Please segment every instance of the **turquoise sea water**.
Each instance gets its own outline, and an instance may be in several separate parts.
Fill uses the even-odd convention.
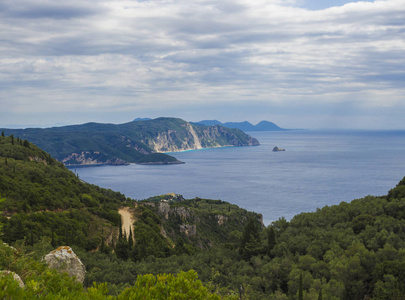
[[[405,176],[405,131],[307,131],[267,132],[248,132],[260,141],[261,145],[256,147],[230,147],[181,152],[173,155],[186,164],[180,165],[148,166],[135,165],[125,166],[105,166],[76,168],[80,178],[88,182],[118,191],[133,199],[142,199],[160,194],[173,193],[181,194],[187,198],[197,197],[224,200],[262,214],[266,225],[282,216],[288,219],[301,212],[310,212],[326,205],[338,204],[342,201],[349,201],[369,195],[384,195]],[[274,146],[285,148],[286,152],[271,152]]]

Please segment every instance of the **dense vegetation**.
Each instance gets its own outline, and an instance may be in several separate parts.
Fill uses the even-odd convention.
[[[47,153],[32,144],[12,136],[8,137],[0,137],[0,188],[1,196],[7,200],[0,204],[3,214],[0,218],[0,223],[4,223],[2,239],[6,242],[11,243],[25,238],[27,242],[32,245],[39,241],[42,236],[48,236],[54,245],[69,244],[76,245],[88,249],[96,249],[102,238],[106,238],[111,234],[113,226],[118,226],[120,218],[117,209],[127,201],[124,195],[82,182],[74,173],[65,168],[63,164],[55,160]]]
[[[343,202],[339,205],[327,206],[312,213],[303,213],[296,216],[289,222],[282,218],[264,229],[251,221],[245,224],[237,242],[229,242],[204,251],[174,255],[167,258],[151,256],[134,262],[128,261],[122,263],[110,259],[111,255],[81,253],[83,259],[89,267],[88,279],[98,281],[123,282],[132,283],[135,279],[134,275],[150,273],[157,274],[161,272],[174,273],[195,269],[202,281],[214,291],[224,295],[241,293],[245,299],[298,299],[300,294],[305,299],[381,299],[404,299],[405,289],[405,178],[384,197],[374,197],[370,196],[347,203]],[[118,275],[116,270],[126,270]],[[110,280],[108,274],[114,274]]]
[[[53,299],[57,300],[61,299],[90,300],[108,299],[111,300],[115,299],[122,300],[132,299],[136,300],[147,299],[161,300],[172,299],[201,299],[220,300],[218,295],[210,293],[198,278],[196,271],[182,272],[176,275],[171,274],[149,275],[138,276],[134,285],[126,289],[114,296],[110,295],[107,284],[103,283],[99,284],[95,283],[86,289],[79,283],[65,273],[61,274],[56,271],[47,267],[45,263],[39,261],[35,257],[35,252],[27,252],[23,245],[19,244],[16,248],[12,248],[0,242],[0,269],[13,270],[15,274],[20,274],[25,283],[24,289],[20,287],[18,282],[12,278],[13,274],[0,274],[0,299]],[[46,242],[42,242],[38,246],[46,246]],[[226,297],[226,299],[237,299],[234,297]]]
[[[16,247],[17,252],[0,243],[0,268],[14,271],[22,277],[27,287],[23,290],[8,276],[0,277],[0,298],[28,298],[35,293],[54,300],[63,297],[82,299],[105,299],[109,296],[122,299],[135,295],[140,298],[149,290],[149,297],[154,298],[176,292],[187,281],[182,293],[196,299],[205,299],[223,297],[249,299],[404,299],[405,291],[405,177],[386,196],[378,197],[371,196],[332,206],[326,206],[312,213],[301,213],[289,221],[281,218],[265,228],[261,225],[260,216],[219,200],[194,199],[186,200],[178,195],[164,195],[137,202],[126,199],[123,195],[82,182],[77,176],[36,146],[18,138],[2,136],[0,140],[0,208],[3,240]],[[87,272],[84,287],[68,278],[48,269],[39,261],[45,253],[62,244],[70,244],[86,266]],[[130,206],[135,219],[135,228],[128,235],[121,230],[118,208],[124,205]],[[162,273],[179,275],[157,275]],[[196,290],[199,294],[189,294]]]

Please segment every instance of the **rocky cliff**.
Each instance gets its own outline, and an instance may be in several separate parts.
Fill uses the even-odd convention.
[[[144,136],[141,141],[156,152],[174,152],[207,148],[234,146],[254,146],[259,145],[258,140],[238,130],[229,129],[219,125],[209,126],[199,126],[184,122],[180,128],[174,130],[172,129],[158,132],[152,136]]]
[[[238,231],[242,231],[249,218],[254,218],[263,227],[263,222],[262,215],[246,211],[235,205],[219,200],[202,199],[198,198],[186,200],[171,200],[156,197],[148,199],[155,202],[146,201],[139,203],[139,207],[145,206],[155,212],[161,219],[160,223],[164,230],[163,236],[169,237],[171,241],[178,241],[180,237],[187,243],[203,249],[211,247],[212,245],[230,242],[235,242],[232,232]]]

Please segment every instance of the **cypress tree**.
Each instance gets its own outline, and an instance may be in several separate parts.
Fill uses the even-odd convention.
[[[132,250],[133,246],[133,236],[131,226],[130,229],[128,239],[128,247],[130,251]]]
[[[99,249],[100,252],[103,253],[104,253],[104,248],[105,244],[104,246],[105,240],[104,242],[104,237],[102,237],[101,242]]]
[[[318,299],[318,300],[322,300],[322,290],[319,290]]]
[[[269,228],[267,232],[268,246],[267,252],[268,256],[271,256],[271,252],[273,248],[274,248],[276,244],[276,240],[274,228],[272,227]]]
[[[11,137],[11,142],[13,146],[14,144],[14,135],[9,136]]]
[[[119,222],[119,233],[118,240],[121,240],[123,236],[122,227],[122,221],[120,217]]]
[[[299,283],[298,299],[299,300],[303,300],[303,288],[302,277],[302,273],[300,274]]]
[[[52,225],[51,227],[51,245],[54,247],[56,247],[56,245],[54,237],[54,231]]]
[[[1,136],[4,137],[5,135],[3,130]]]
[[[32,225],[31,223],[30,232],[30,245],[33,246],[34,242],[33,234]]]

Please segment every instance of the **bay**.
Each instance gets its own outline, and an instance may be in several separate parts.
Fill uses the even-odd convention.
[[[127,196],[137,200],[168,193],[180,194],[187,198],[198,197],[212,199],[221,199],[262,214],[266,225],[284,216],[288,220],[298,213],[314,211],[326,205],[339,204],[342,200],[346,202],[369,195],[384,195],[405,176],[405,131],[333,131],[301,130],[299,131],[267,132],[247,132],[260,141],[261,145],[254,147],[231,147],[207,149],[181,152],[172,154],[186,164],[181,165],[148,166],[140,165],[84,167],[75,169],[81,178],[90,183],[121,192]],[[272,152],[274,146],[287,149],[283,152]]]

